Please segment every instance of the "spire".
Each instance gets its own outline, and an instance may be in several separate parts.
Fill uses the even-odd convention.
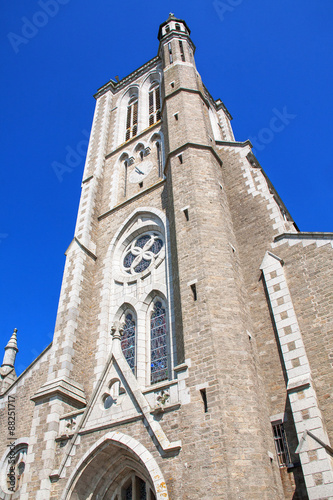
[[[5,352],[3,360],[3,364],[1,366],[2,368],[6,366],[14,367],[16,355],[18,351],[17,342],[17,329],[15,328],[13,333],[10,339],[5,348]]]

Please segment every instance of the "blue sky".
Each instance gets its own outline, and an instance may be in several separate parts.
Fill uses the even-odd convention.
[[[158,48],[157,29],[171,11],[186,21],[192,31],[192,39],[197,47],[196,64],[205,84],[215,99],[221,98],[234,118],[232,123],[237,141],[253,138],[258,159],[299,227],[303,231],[333,231],[332,208],[333,161],[330,151],[333,109],[332,98],[333,1],[329,0],[223,0],[214,2],[210,0],[116,2],[109,0],[65,0],[15,1],[3,0],[0,22],[0,50],[2,66],[1,89],[1,146],[0,291],[1,296],[0,343],[4,347],[14,328],[18,328],[19,351],[16,362],[18,374],[48,345],[52,338],[65,259],[64,253],[72,239],[79,200],[87,136],[90,130],[95,104],[93,95],[98,88],[117,75],[122,78],[156,55]],[[272,119],[280,113],[284,116],[284,126],[275,131]],[[54,163],[66,164],[69,170],[61,176],[56,175]]]

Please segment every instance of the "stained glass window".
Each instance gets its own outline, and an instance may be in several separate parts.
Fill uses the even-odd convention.
[[[137,476],[135,479],[136,479],[136,487],[137,493],[136,498],[139,500],[147,500],[146,483],[144,480]]]
[[[126,488],[125,493],[125,495],[124,496],[125,500],[132,500],[132,484],[131,484]]]
[[[131,265],[135,258],[135,256],[131,253],[129,253],[125,256],[124,261],[124,266],[125,268],[129,268]]]
[[[136,324],[131,313],[127,313],[125,317],[125,321],[121,343],[122,350],[125,357],[133,373],[135,374],[135,344],[136,340],[135,336],[136,330]]]
[[[165,309],[160,301],[156,301],[155,303],[153,312],[151,318],[151,383],[156,383],[168,379],[168,365],[167,342],[167,334],[166,313]]]
[[[156,239],[150,249],[154,254],[158,254],[162,248],[163,244],[163,241],[160,239]]]
[[[134,268],[134,271],[137,273],[139,273],[143,271],[149,267],[151,263],[151,261],[143,258],[142,259],[138,265]]]
[[[148,497],[151,500],[156,500],[155,494],[153,492],[151,488],[147,485],[145,480],[138,476],[134,476],[130,481],[132,482],[127,481],[124,486],[121,487],[121,495],[120,495],[123,500],[133,500],[134,498],[137,500],[147,500]]]
[[[143,248],[145,245],[151,238],[149,235],[145,235],[137,239],[136,244],[137,247]]]
[[[164,245],[163,240],[154,233],[149,233],[141,236],[136,239],[127,247],[123,260],[123,266],[125,271],[130,274],[140,273],[149,267],[160,253]]]

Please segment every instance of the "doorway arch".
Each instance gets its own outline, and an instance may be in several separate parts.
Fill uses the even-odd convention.
[[[160,469],[157,463],[151,454],[143,445],[133,438],[120,432],[109,432],[94,444],[81,459],[69,479],[60,500],[119,500],[128,499],[139,500],[143,499],[150,500],[168,500],[169,498],[165,482]]]

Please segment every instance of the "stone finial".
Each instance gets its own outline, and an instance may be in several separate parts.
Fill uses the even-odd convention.
[[[16,355],[18,351],[17,342],[17,329],[15,328],[13,333],[10,339],[5,348],[5,352],[3,360],[3,364],[0,366],[4,367],[7,366],[14,367]]]
[[[168,21],[169,20],[176,18],[175,17],[174,13],[170,12],[169,15]]]
[[[111,333],[113,340],[121,340],[121,338],[123,334],[123,324],[117,321],[118,322],[115,322],[111,328]]]

